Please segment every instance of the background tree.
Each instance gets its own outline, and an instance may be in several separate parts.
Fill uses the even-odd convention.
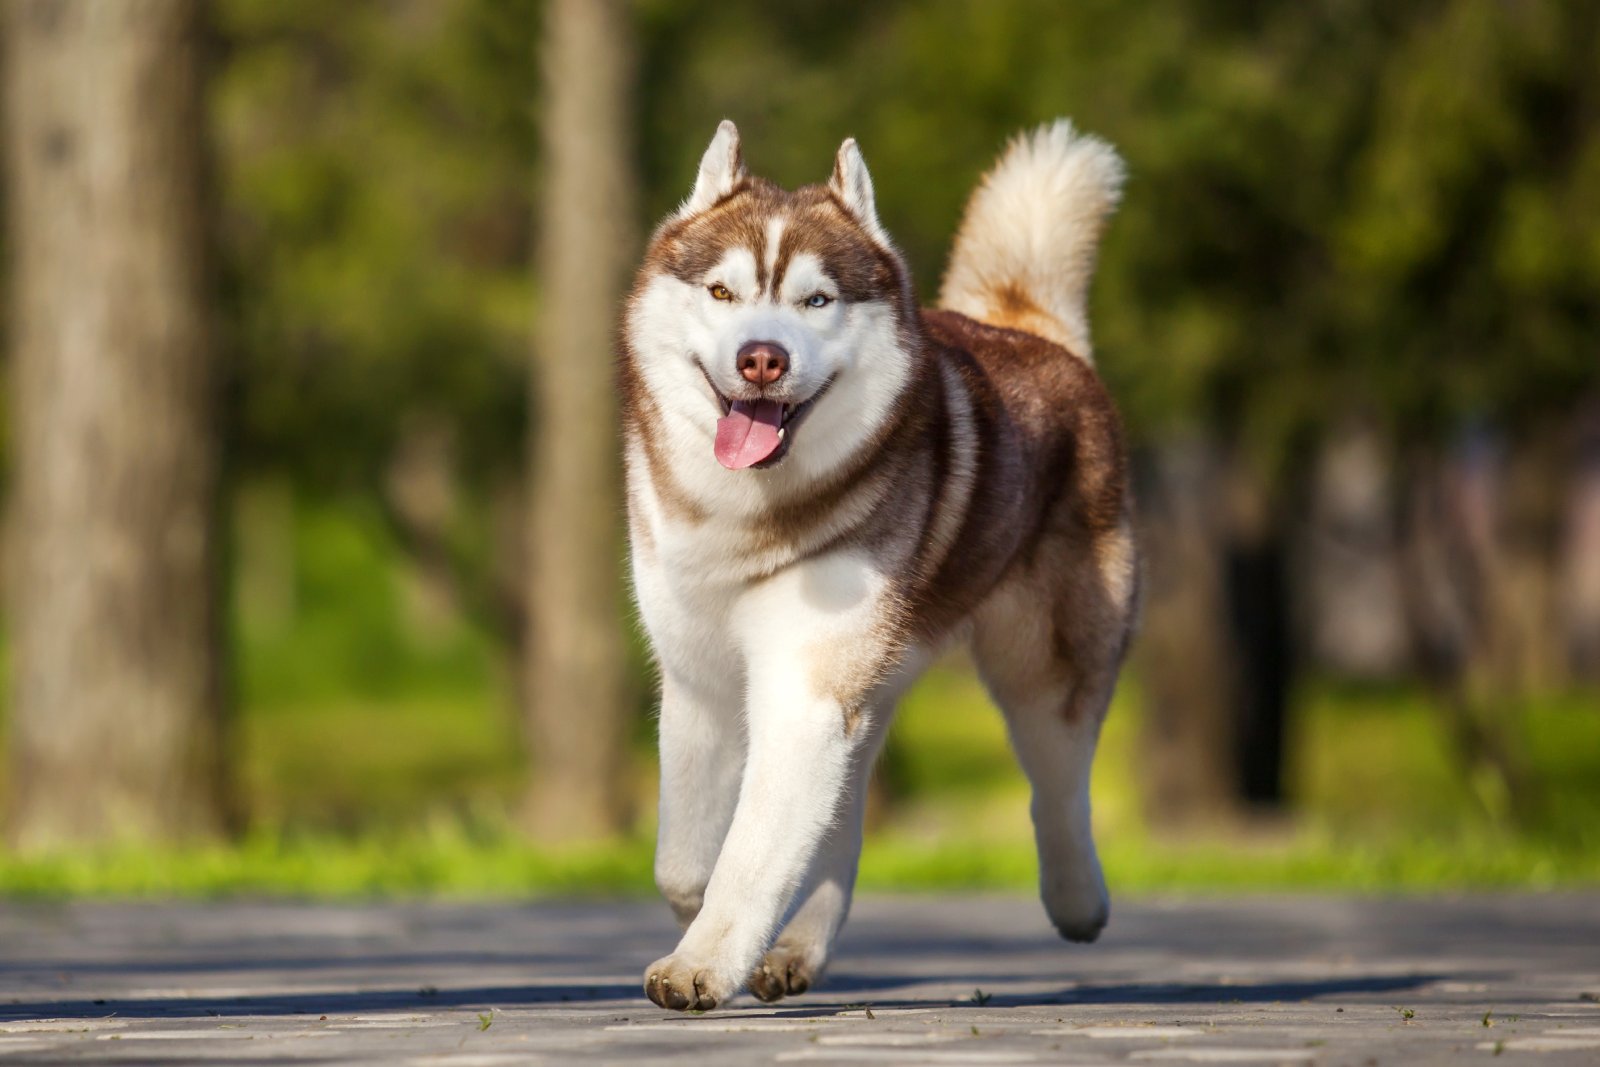
[[[635,251],[629,108],[631,44],[624,0],[550,0],[541,58],[544,69],[544,161],[538,270],[542,288],[529,401],[536,416],[530,441],[525,711],[532,763],[524,822],[543,839],[590,838],[615,832],[625,826],[630,791],[624,786],[630,691],[621,626],[617,405],[611,367],[619,300]]]
[[[219,619],[217,360],[210,326],[201,31],[198,0],[108,4],[92,0],[5,4],[8,198],[13,317],[10,629],[14,639],[7,812],[9,837],[20,849],[37,850],[128,839],[172,840],[212,836],[223,829],[221,634]]]

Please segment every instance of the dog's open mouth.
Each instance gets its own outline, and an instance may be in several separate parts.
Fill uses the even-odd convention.
[[[786,403],[775,399],[759,398],[748,400],[727,398],[712,383],[712,389],[723,411],[723,417],[718,420],[714,449],[717,460],[727,469],[766,468],[776,465],[786,455],[796,428],[832,383],[831,379],[804,402]]]

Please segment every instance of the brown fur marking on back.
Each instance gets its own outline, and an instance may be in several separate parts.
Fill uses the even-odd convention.
[[[1030,561],[1047,535],[1080,542],[1087,548],[1120,525],[1127,509],[1125,460],[1117,412],[1092,368],[1057,345],[1035,335],[981,323],[952,311],[923,311],[922,320],[934,357],[953,363],[971,399],[979,462],[974,491],[955,541],[942,563],[909,593],[918,632],[935,633],[966,614],[1009,571]]]
[[[984,324],[952,311],[929,311],[923,317],[932,337],[944,344],[971,352],[1020,434],[1020,442],[1032,464],[1032,490],[1047,502],[1065,494],[1072,503],[1066,514],[1096,533],[1113,528],[1123,517],[1126,506],[1126,462],[1120,418],[1107,391],[1092,367],[1056,344],[1034,334]]]

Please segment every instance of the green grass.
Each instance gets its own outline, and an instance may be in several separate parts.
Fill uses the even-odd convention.
[[[417,895],[513,897],[603,891],[610,893],[646,892],[651,886],[651,850],[647,842],[635,840],[555,852],[535,850],[506,833],[482,834],[451,820],[401,831],[338,835],[253,833],[232,845],[174,851],[131,849],[29,860],[10,857],[0,860],[0,889],[9,895],[27,897],[91,896],[142,897],[278,894],[301,897],[356,898]]]
[[[256,833],[233,845],[178,851],[135,849],[40,859],[0,858],[0,891],[15,897],[285,895],[326,898],[363,898],[418,895],[499,898],[651,892],[652,842],[642,837],[561,852],[532,848],[501,828],[486,831],[445,819],[429,826],[351,836]],[[1114,894],[1294,891],[1413,892],[1482,889],[1543,889],[1600,884],[1600,849],[1542,843],[1514,837],[1388,839],[1371,843],[1310,834],[1267,846],[1223,840],[1176,845],[1143,837],[1103,837],[1102,856]],[[1031,890],[1037,878],[1033,850],[1026,841],[960,839],[934,843],[882,833],[868,840],[859,881],[864,889],[905,891],[946,889]]]
[[[631,799],[642,816],[635,836],[576,850],[538,850],[517,837],[510,819],[524,770],[504,665],[491,641],[421,596],[371,514],[319,505],[290,510],[270,495],[247,502],[236,589],[241,707],[235,729],[241,799],[251,823],[236,844],[184,850],[131,849],[43,858],[0,855],[0,893],[24,897],[267,894],[338,897],[426,894],[515,897],[545,894],[650,892],[655,771],[648,728],[639,730]],[[1127,680],[1108,721],[1094,778],[1097,828],[1114,893],[1264,890],[1423,891],[1600,884],[1600,706],[1593,693],[1536,701],[1520,713],[1549,803],[1534,825],[1517,828],[1454,762],[1433,708],[1414,690],[1311,683],[1293,731],[1288,776],[1292,817],[1260,821],[1246,830],[1171,838],[1152,831],[1141,816],[1136,678]],[[1009,753],[1001,722],[970,673],[953,663],[936,668],[905,702],[880,776],[895,800],[875,815],[861,870],[861,885],[872,889],[1031,889],[1036,877],[1026,785]]]

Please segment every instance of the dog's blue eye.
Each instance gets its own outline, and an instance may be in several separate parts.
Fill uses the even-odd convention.
[[[832,302],[832,298],[820,292],[810,296],[806,302],[807,306],[813,308],[820,308],[825,306]]]

